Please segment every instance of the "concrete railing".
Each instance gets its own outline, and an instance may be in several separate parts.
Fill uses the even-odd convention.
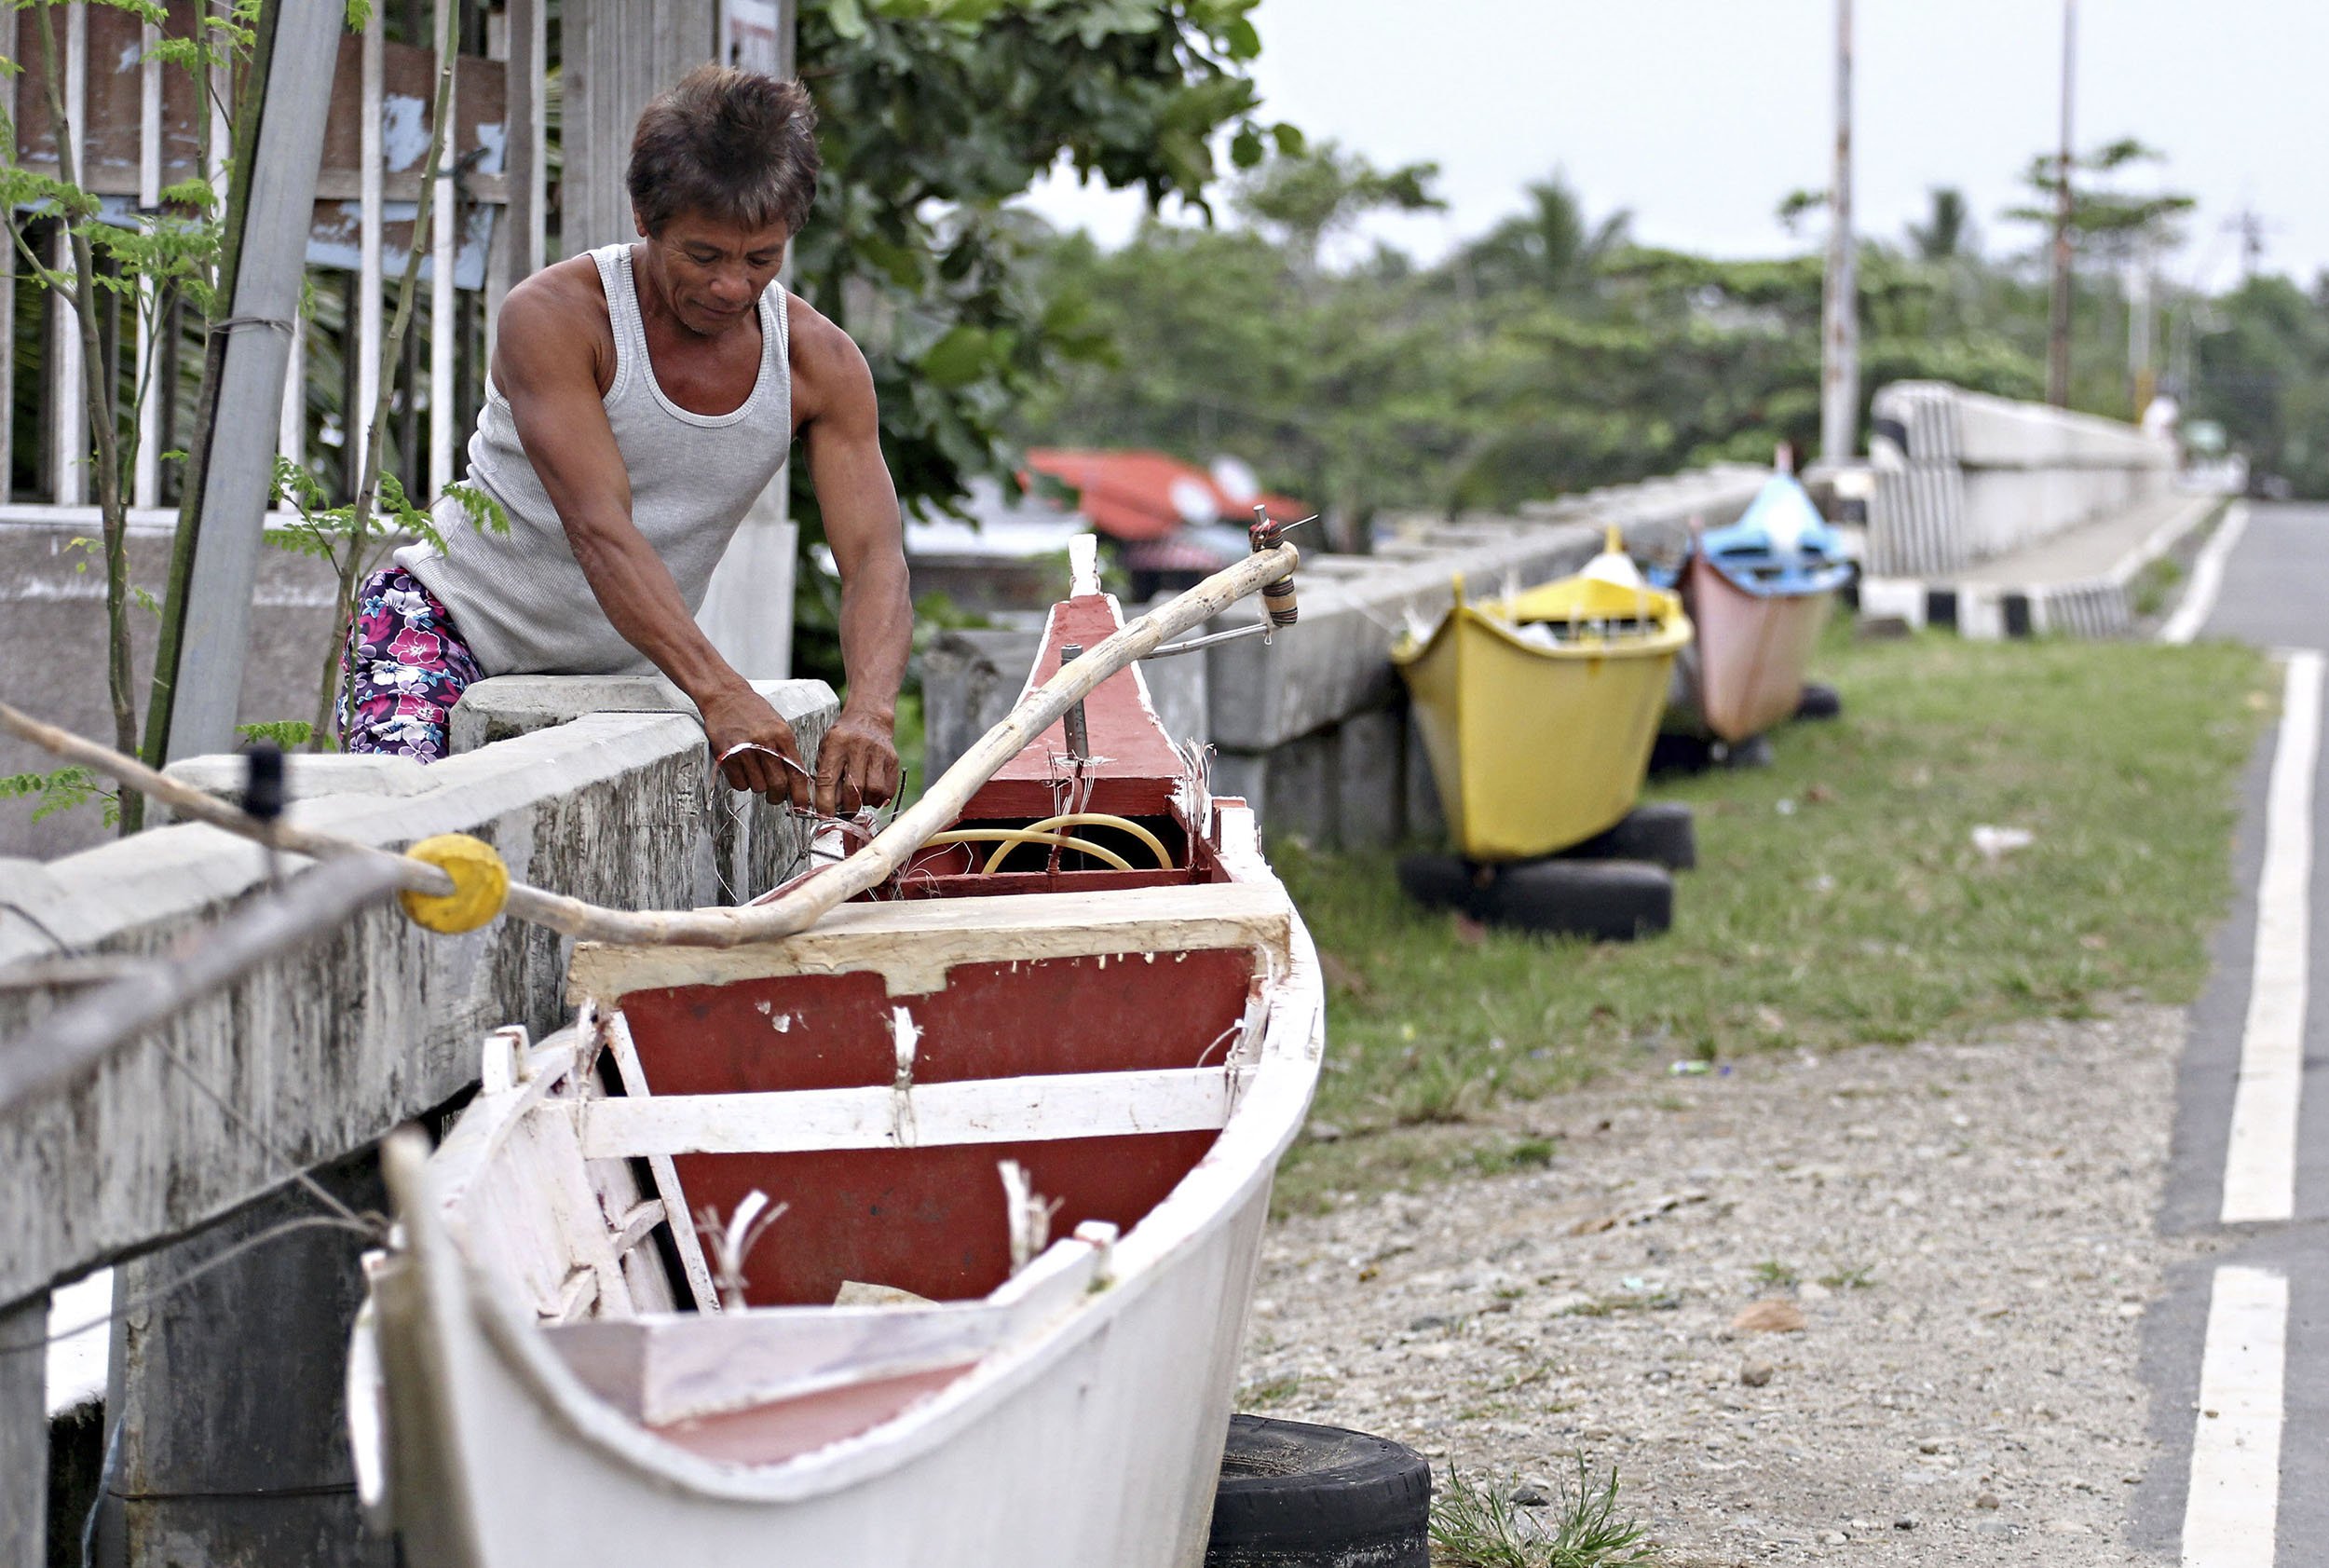
[[[1524,508],[1519,515],[1422,525],[1371,556],[1310,555],[1299,575],[1301,621],[1265,645],[1257,637],[1142,665],[1161,715],[1175,736],[1213,745],[1213,788],[1251,799],[1268,828],[1330,845],[1382,845],[1438,833],[1442,822],[1426,763],[1407,719],[1405,692],[1387,654],[1403,623],[1430,624],[1450,606],[1457,576],[1474,598],[1547,581],[1581,567],[1614,524],[1636,551],[1677,552],[1693,519],[1713,526],[1736,518],[1768,475],[1758,467],[1726,466]],[[937,639],[922,661],[930,770],[941,770],[1015,701],[1037,648],[1034,633],[950,633]],[[1213,630],[1246,623],[1249,609],[1216,620]]]
[[[2095,519],[2125,511],[2162,495],[2173,483],[2174,443],[2120,422],[1982,394],[1935,382],[1902,382],[1881,389],[1873,401],[1871,450],[1877,485],[1870,507],[1867,570],[1876,576],[1927,576],[1950,572],[2022,549]]]
[[[361,1189],[363,1155],[391,1127],[453,1102],[476,1081],[481,1035],[513,1021],[541,1035],[564,1024],[569,939],[504,920],[464,936],[429,935],[390,907],[376,907],[301,952],[272,961],[54,1090],[0,1108],[0,1340],[14,1343],[45,1332],[48,1288],[108,1261],[147,1256],[119,1271],[124,1302],[186,1273],[188,1257],[216,1251],[215,1239],[179,1240],[283,1186],[296,1169],[336,1166]],[[649,681],[498,680],[474,686],[456,710],[456,756],[428,769],[394,758],[295,758],[296,820],[384,848],[456,830],[491,841],[520,879],[613,907],[677,907],[727,903],[781,881],[806,852],[802,825],[718,783],[693,714],[670,711],[670,693]],[[272,1327],[280,1302],[210,1315],[176,1310],[171,1297],[130,1314],[114,1350],[116,1412],[135,1428],[113,1490],[132,1502],[119,1526],[153,1548],[202,1496],[279,1496],[281,1509],[258,1508],[271,1533],[317,1509],[321,1540],[354,1521],[336,1431],[336,1358],[353,1301],[352,1240],[330,1237],[331,1267],[298,1286],[318,1291],[312,1331]],[[160,827],[49,863],[0,862],[0,965],[68,954],[161,955],[199,934],[266,886],[266,858],[257,846],[202,825]],[[43,1440],[39,1357],[0,1355],[0,1536],[7,1535],[22,1462]],[[811,754],[838,708],[823,682],[763,684]],[[19,1038],[71,994],[34,988],[0,989],[0,1038]],[[322,1376],[331,1381],[310,1402],[312,1441],[279,1437],[299,1423],[252,1391]],[[296,1452],[240,1492],[218,1476],[287,1442]],[[225,788],[234,769],[204,758],[180,768],[197,785]],[[293,1237],[248,1255],[280,1275],[303,1244]],[[235,1108],[231,1116],[193,1083],[197,1076]],[[239,1260],[203,1288],[214,1292],[246,1265]]]

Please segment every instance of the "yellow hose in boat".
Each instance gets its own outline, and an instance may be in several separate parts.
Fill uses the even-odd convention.
[[[1161,840],[1151,831],[1135,821],[1115,814],[1094,812],[1079,812],[1055,816],[1028,825],[1026,830],[1032,832],[1048,832],[1072,826],[1096,826],[1111,828],[1137,838],[1152,852],[1159,869],[1174,869],[1172,857]],[[1007,847],[997,853],[997,859],[1009,851]]]
[[[1124,857],[1102,846],[1061,834],[1037,832],[1026,829],[994,828],[990,829],[959,829],[933,835],[924,841],[930,845],[966,843],[1001,843],[1001,847],[988,863],[987,870],[1015,846],[1024,843],[1053,845],[1076,851],[1103,861],[1116,869],[1129,872],[1135,868]]]

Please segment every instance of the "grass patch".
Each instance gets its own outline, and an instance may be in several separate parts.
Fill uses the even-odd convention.
[[[1512,1477],[1501,1480],[1451,1471],[1435,1492],[1431,1513],[1432,1562],[1444,1568],[1639,1568],[1657,1561],[1641,1524],[1618,1512],[1618,1476],[1613,1467],[1600,1481],[1580,1456],[1573,1481],[1546,1489],[1530,1488]]]
[[[2157,618],[2163,612],[2186,573],[2182,564],[2172,556],[2160,556],[2146,564],[2129,585],[2132,610],[2139,620],[2148,620]]]
[[[1594,946],[1471,929],[1410,906],[1397,890],[1388,852],[1322,852],[1282,839],[1272,852],[1327,960],[1331,1033],[1316,1112],[1350,1136],[1296,1149],[1279,1174],[1281,1203],[1314,1207],[1335,1189],[1421,1184],[1474,1166],[1471,1137],[1376,1136],[1389,1129],[1455,1130],[1501,1099],[1529,1098],[1576,1086],[1614,1065],[1709,1061],[1775,1047],[1832,1048],[1951,1036],[2037,1016],[2083,1016],[2115,994],[2188,1002],[2207,974],[2206,938],[2228,898],[2237,781],[2274,701],[2265,659],[2245,648],[2054,641],[1978,644],[1939,634],[1860,644],[1837,632],[1823,648],[1818,669],[1845,701],[1840,721],[1791,726],[1775,739],[1773,767],[1661,783],[1648,794],[1695,807],[1701,865],[1679,879],[1673,931],[1643,944]],[[2035,841],[1992,860],[1973,847],[1973,827],[2025,828]]]

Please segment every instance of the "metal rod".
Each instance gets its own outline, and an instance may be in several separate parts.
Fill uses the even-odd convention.
[[[1158,648],[1144,657],[1144,661],[1186,654],[1226,642],[1256,635],[1266,635],[1274,629],[1271,624],[1264,622],[1207,634]]]
[[[1078,697],[1067,709],[1063,716],[1063,729],[1070,756],[1079,762],[1088,760],[1090,753],[1086,715],[1083,700]],[[1083,650],[1080,644],[1062,644],[1060,662],[1062,670],[1081,657]]]

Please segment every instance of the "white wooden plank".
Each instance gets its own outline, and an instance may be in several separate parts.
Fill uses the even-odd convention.
[[[157,335],[158,305],[156,289],[149,277],[139,280],[133,383],[143,394],[137,409],[137,448],[133,464],[132,506],[143,509],[158,508],[160,496],[159,451],[163,389],[158,385]]]
[[[649,1169],[671,1221],[672,1232],[690,1293],[700,1313],[717,1314],[722,1311],[719,1296],[672,1159],[667,1155],[649,1156]],[[651,1096],[625,1020],[618,1014],[606,1019],[606,1043],[628,1098],[644,1104]]]
[[[579,1110],[581,1146],[586,1158],[934,1147],[1219,1129],[1227,1120],[1232,1098],[1229,1070],[1215,1067],[976,1080],[919,1085],[903,1091],[888,1086],[806,1091],[611,1098],[591,1102]]]
[[[380,5],[372,6],[362,35],[361,67],[358,320],[356,324],[357,406],[343,413],[344,436],[350,449],[359,453],[358,472],[361,470],[361,453],[378,397],[384,325],[382,317],[384,195],[383,189],[384,27]]]
[[[86,404],[86,371],[77,314],[60,302],[53,307],[50,353],[52,498],[61,505],[86,505],[91,495],[88,464],[90,442]],[[79,160],[85,165],[87,7],[75,5],[66,9],[62,89],[66,121]],[[55,238],[51,266],[69,276],[73,266],[71,248],[61,227]]]
[[[547,98],[542,87],[546,80],[548,52],[546,0],[512,0],[513,26],[522,9],[528,39],[527,69],[531,72],[527,95],[527,122],[524,130],[532,156],[525,172],[525,219],[517,235],[521,241],[516,263],[520,278],[548,264],[546,219],[548,147]]]
[[[133,465],[132,505],[147,509],[159,505],[160,481],[159,464],[161,390],[155,381],[157,292],[149,279],[140,279],[134,383],[145,392],[137,411],[137,450]],[[162,63],[156,52],[162,37],[159,24],[150,20],[142,23],[139,205],[150,212],[160,205],[162,154],[163,84]]]
[[[456,183],[449,172],[457,156],[457,90],[448,104],[448,125],[439,177],[433,198],[431,223],[431,313],[430,317],[429,492],[431,498],[441,494],[453,476],[456,426],[455,356],[458,334],[454,324],[458,304],[454,277],[457,220]],[[437,64],[457,48],[454,24],[457,10],[456,0],[436,0]]]
[[[790,975],[869,971],[882,974],[892,995],[923,994],[944,988],[948,969],[964,964],[1123,954],[1126,962],[1167,962],[1191,950],[1251,948],[1281,970],[1286,965],[1291,912],[1283,890],[1272,879],[1023,897],[974,897],[847,904],[836,908],[813,928],[779,940],[728,948],[631,948],[579,943],[568,972],[571,995],[611,1001],[636,990]]]
[[[223,51],[210,72],[211,111],[207,173],[215,197],[215,211],[224,214],[229,193],[232,140],[233,69]],[[231,8],[231,0],[211,0],[211,7],[224,20]]]
[[[75,312],[60,300],[52,304],[49,357],[52,496],[56,505],[80,507],[89,504],[88,459],[89,442],[85,396],[83,347]],[[73,265],[69,241],[61,228],[54,238],[50,266],[69,275]]]
[[[303,308],[293,320],[286,364],[284,395],[279,420],[278,451],[282,457],[294,465],[305,465],[308,320]]]
[[[139,167],[139,205],[151,211],[160,203],[162,152],[162,65],[155,51],[161,38],[159,24],[149,20],[142,23],[140,157]]]

